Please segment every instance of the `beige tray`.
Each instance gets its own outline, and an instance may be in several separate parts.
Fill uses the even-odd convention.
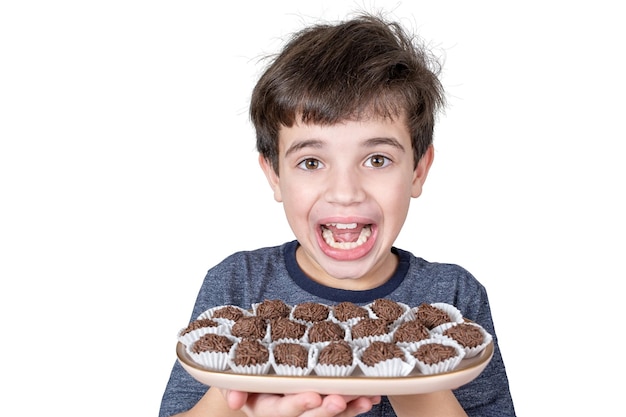
[[[179,342],[176,348],[178,359],[185,370],[194,378],[201,383],[211,386],[248,392],[281,393],[294,393],[310,391],[326,394],[359,395],[402,395],[419,394],[457,388],[475,379],[485,368],[493,356],[493,341],[477,356],[462,360],[456,369],[450,372],[432,375],[424,375],[415,370],[410,374],[404,377],[368,377],[363,375],[357,367],[351,377],[326,377],[314,375],[304,376],[284,376],[271,373],[266,375],[246,375],[234,373],[230,371],[218,372],[204,369],[195,363],[187,353],[183,344]]]

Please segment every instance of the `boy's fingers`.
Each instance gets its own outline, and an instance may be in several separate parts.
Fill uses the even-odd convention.
[[[234,410],[239,410],[245,405],[248,398],[248,393],[239,391],[235,391],[223,389],[221,391],[229,407]]]
[[[354,400],[349,403],[345,411],[346,415],[352,416],[367,412],[371,410],[374,405],[380,403],[381,399],[378,395],[373,397],[361,397]]]
[[[380,402],[380,397],[366,397],[330,395],[324,397],[314,392],[287,395],[283,396],[270,394],[251,394],[244,392],[228,390],[221,390],[229,407],[234,410],[242,409],[248,411],[257,416],[278,417],[290,417],[297,416],[318,417],[353,416],[370,410],[373,404]]]
[[[312,392],[308,393],[282,395],[270,394],[260,394],[244,393],[236,391],[227,391],[225,393],[229,407],[232,409],[240,409],[249,415],[253,415],[259,417],[294,417],[304,415],[309,410],[318,409],[322,404],[322,399],[321,395]],[[323,417],[327,417],[324,415],[314,414]]]
[[[329,395],[324,397],[322,404],[318,407],[307,412],[303,413],[301,417],[354,417],[367,411],[371,410],[372,406],[380,402],[380,397],[378,396],[367,397],[351,396]]]
[[[298,416],[309,410],[315,409],[321,406],[323,402],[321,395],[311,392],[307,393],[288,395],[280,398],[277,409],[278,413],[274,415],[287,417],[294,416]]]
[[[354,416],[369,411],[372,407],[372,406],[380,401],[379,397],[340,396],[336,395],[330,395],[324,398],[324,402],[321,408],[327,412],[329,416]]]

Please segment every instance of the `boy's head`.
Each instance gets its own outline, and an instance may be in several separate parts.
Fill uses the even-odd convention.
[[[335,25],[316,25],[296,33],[263,74],[253,91],[250,109],[251,118],[256,130],[258,150],[278,174],[278,134],[281,126],[291,127],[295,123],[330,125],[349,120],[359,120],[374,117],[398,119],[404,116],[411,136],[415,167],[432,142],[436,113],[444,103],[443,89],[437,77],[439,68],[437,61],[397,24],[371,15],[363,15]]]

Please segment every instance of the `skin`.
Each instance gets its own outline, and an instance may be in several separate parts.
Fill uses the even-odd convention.
[[[193,408],[186,412],[176,415],[180,417],[243,417],[247,416],[268,417],[289,417],[293,416],[312,417],[353,417],[370,410],[372,406],[380,401],[380,397],[361,397],[332,395],[324,396],[311,392],[288,395],[253,394],[235,391],[221,390],[212,386],[203,397]]]
[[[299,265],[310,278],[329,287],[352,290],[363,290],[380,286],[391,276],[397,265],[397,260],[390,250],[405,221],[411,199],[420,195],[434,156],[431,146],[415,168],[409,132],[403,119],[371,119],[346,122],[329,126],[297,124],[291,127],[283,127],[279,132],[279,175],[261,156],[259,162],[274,192],[275,200],[282,203],[288,221],[300,245],[296,255]],[[350,250],[336,250],[327,245],[322,237],[322,226],[332,223],[371,225],[372,236],[364,244]],[[357,236],[345,236],[349,240],[354,240]]]
[[[328,287],[352,290],[373,289],[388,280],[395,270],[398,262],[391,248],[405,221],[411,199],[419,197],[434,157],[432,145],[415,168],[409,132],[404,117],[394,119],[370,119],[345,122],[329,126],[302,124],[282,128],[279,133],[279,173],[261,156],[259,162],[273,191],[275,200],[282,203],[289,223],[300,245],[296,254],[299,265],[310,278]],[[380,401],[380,397],[325,395],[310,392],[286,395],[258,394],[223,390],[212,387],[196,405],[182,416],[331,417],[352,417],[367,411]],[[397,416],[467,416],[450,390],[428,394],[389,397]],[[336,223],[357,227],[327,227],[333,231],[334,241],[355,242],[364,226],[371,229],[371,236],[350,248],[333,248],[322,235],[323,228]]]

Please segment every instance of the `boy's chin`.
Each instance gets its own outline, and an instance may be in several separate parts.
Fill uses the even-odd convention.
[[[343,253],[337,254],[334,247],[331,257],[324,250],[320,250],[321,244],[311,252],[303,247],[298,261],[302,269],[311,276],[318,277],[315,280],[327,286],[349,290],[359,290],[368,289],[378,285],[380,283],[366,282],[372,278],[372,271],[377,268],[377,263],[381,261],[374,253],[373,245],[366,251],[364,256],[356,256],[353,249],[350,254]]]
[[[358,280],[370,274],[376,263],[374,258],[367,255],[373,255],[371,247],[363,249],[360,247],[349,250],[339,250],[335,248],[331,248],[327,250],[322,250],[323,254],[321,259],[317,260],[319,264],[328,276],[339,281],[345,281]]]
[[[342,282],[344,285],[339,284],[338,287],[349,289],[353,289],[351,283],[356,284],[357,281],[361,281],[371,272],[371,266],[365,265],[358,266],[353,264],[349,265],[341,264],[339,265],[330,263],[332,264],[323,265],[323,269],[330,278],[338,282]],[[356,286],[360,288],[360,285]]]

